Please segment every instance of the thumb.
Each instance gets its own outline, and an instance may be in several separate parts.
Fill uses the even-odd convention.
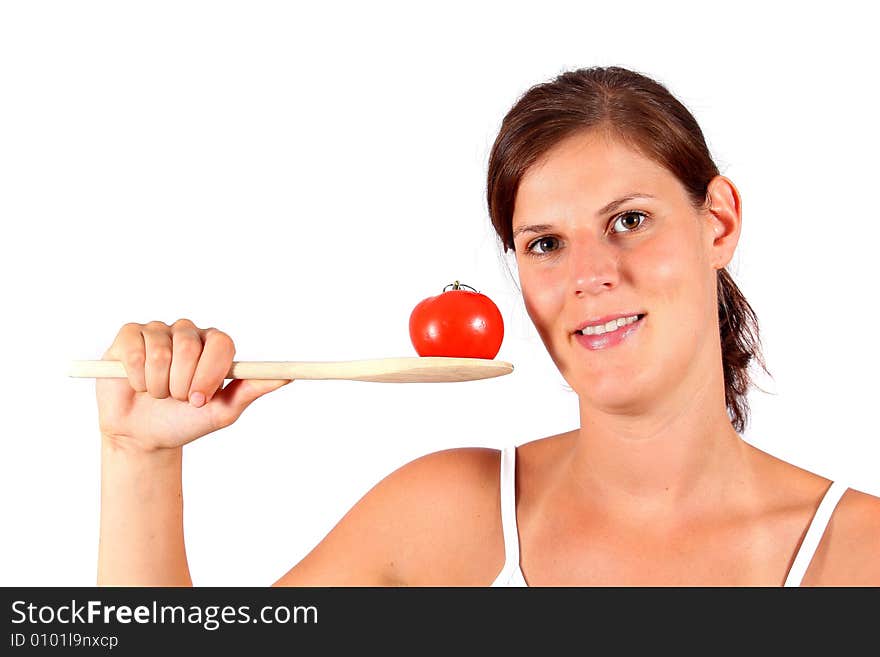
[[[227,414],[236,418],[256,399],[291,382],[290,380],[234,379],[222,389],[218,391],[210,401],[223,406]]]

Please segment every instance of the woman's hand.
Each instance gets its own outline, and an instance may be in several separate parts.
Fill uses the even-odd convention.
[[[113,343],[103,356],[103,360],[120,360],[124,365],[128,379],[97,379],[96,387],[100,430],[104,439],[117,447],[130,448],[146,452],[177,448],[202,436],[232,424],[250,403],[262,395],[286,385],[290,380],[233,380],[224,388],[223,383],[233,361],[236,346],[227,334],[214,328],[201,329],[188,319],[180,319],[170,325],[155,320],[146,324],[128,323],[121,328]]]

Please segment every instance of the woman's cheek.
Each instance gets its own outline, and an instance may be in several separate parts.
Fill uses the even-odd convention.
[[[700,327],[705,326],[705,313],[715,312],[714,308],[707,308],[707,302],[711,307],[711,299],[707,295],[705,267],[695,258],[687,259],[686,254],[695,252],[684,247],[669,245],[658,246],[644,262],[651,265],[641,270],[645,276],[638,287],[646,292],[646,308],[649,313],[654,310],[662,326],[658,335],[662,343],[667,345],[664,368],[671,373],[679,369],[672,362],[681,358],[688,362],[693,358],[693,349],[698,349],[703,337],[700,333]]]
[[[520,285],[523,295],[525,308],[531,320],[545,344],[549,349],[554,329],[554,323],[560,319],[565,299],[565,286],[553,277],[546,274],[542,275],[531,273],[520,276]]]
[[[658,300],[667,308],[681,307],[678,312],[693,310],[693,298],[694,286],[699,284],[696,262],[688,260],[687,255],[690,251],[681,242],[669,241],[653,244],[652,248],[639,254],[642,266],[632,270],[640,273],[642,279],[636,283],[636,289],[644,291],[649,298]]]

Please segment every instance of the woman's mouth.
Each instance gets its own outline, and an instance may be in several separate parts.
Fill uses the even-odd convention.
[[[590,350],[597,350],[609,348],[620,344],[636,332],[644,322],[645,314],[635,314],[625,317],[621,317],[599,325],[588,326],[574,333],[576,341]]]

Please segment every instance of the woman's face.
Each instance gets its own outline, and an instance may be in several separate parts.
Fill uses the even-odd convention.
[[[717,321],[716,270],[727,263],[718,261],[717,225],[711,213],[694,209],[683,186],[668,170],[622,143],[600,133],[576,133],[559,144],[525,173],[518,190],[512,224],[520,283],[527,311],[551,356],[569,385],[590,405],[614,413],[639,412],[657,398],[677,391],[687,395],[686,382],[697,385],[706,378],[706,368],[721,368]],[[601,322],[606,325],[586,336],[575,332],[584,325]],[[611,318],[624,318],[609,327]]]

